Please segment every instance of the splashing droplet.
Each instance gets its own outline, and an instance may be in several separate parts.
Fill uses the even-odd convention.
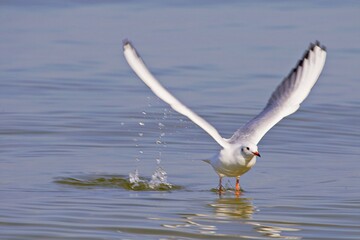
[[[145,124],[143,122],[139,122],[140,127],[141,126],[144,126]]]
[[[165,170],[161,167],[159,165],[153,174],[149,183],[149,187],[153,189],[159,188],[159,187],[163,185],[168,187],[171,188],[171,184],[167,182],[167,174]]]
[[[134,183],[136,183],[140,181],[139,176],[137,168],[134,172],[130,172],[129,175],[129,182],[133,184]]]
[[[137,168],[134,172],[130,172],[129,175],[129,181],[131,185],[131,189],[132,187],[133,189],[138,187],[146,181],[140,179],[138,171],[138,170]]]

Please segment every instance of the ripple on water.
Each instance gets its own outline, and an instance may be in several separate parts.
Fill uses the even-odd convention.
[[[76,177],[60,177],[55,180],[55,183],[65,185],[76,187],[93,188],[121,188],[126,190],[139,191],[166,191],[179,190],[183,188],[182,186],[170,184],[170,183],[154,179],[154,174],[151,179],[140,177],[136,173],[130,173],[129,177],[125,176],[113,175],[87,175]]]

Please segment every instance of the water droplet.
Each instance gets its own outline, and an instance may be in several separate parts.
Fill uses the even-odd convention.
[[[148,114],[144,111],[141,113],[144,115]]]
[[[166,135],[165,133],[161,133],[160,136],[162,137]]]
[[[138,134],[141,138],[144,134],[142,133],[138,133]]]
[[[144,126],[145,124],[143,122],[139,122],[140,127],[141,126]]]
[[[134,172],[130,172],[129,175],[129,182],[134,185],[131,187],[135,187],[139,185],[139,183],[145,182],[139,178],[139,174],[137,168]]]
[[[138,152],[141,154],[145,153],[141,150]]]
[[[157,139],[156,144],[161,144],[162,143],[159,139],[158,141]]]
[[[171,188],[171,184],[167,182],[167,174],[165,170],[162,167],[158,166],[153,174],[150,182],[149,183],[149,187],[154,189],[155,188],[160,186],[161,185],[165,185]]]

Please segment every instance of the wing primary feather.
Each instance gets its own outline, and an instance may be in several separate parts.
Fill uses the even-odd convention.
[[[124,55],[126,60],[130,66],[137,75],[153,92],[156,95],[165,102],[169,104],[174,110],[187,117],[209,134],[217,143],[224,148],[229,146],[229,143],[225,139],[221,137],[217,130],[210,124],[187,107],[177,99],[160,84],[150,72],[143,61],[140,56],[132,45],[129,40],[125,39],[123,42]]]
[[[326,57],[326,48],[317,41],[315,43],[311,43],[308,49],[290,72],[279,85],[272,94],[267,103],[266,107],[255,117],[235,132],[233,136],[229,140],[230,144],[241,141],[246,141],[257,144],[266,133],[268,131],[278,122],[283,118],[297,111],[300,105],[308,95],[314,85],[317,81],[321,73],[325,63]]]

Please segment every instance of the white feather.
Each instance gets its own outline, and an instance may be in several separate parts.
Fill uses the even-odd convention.
[[[326,50],[317,43],[315,44],[311,44],[310,47],[301,60],[297,65],[281,83],[273,93],[264,109],[255,117],[234,133],[234,135],[228,140],[231,144],[242,142],[249,142],[256,145],[269,130],[278,122],[285,117],[297,111],[301,104],[308,95],[310,91],[318,79],[325,63],[326,57]]]
[[[204,130],[220,145],[224,148],[230,144],[223,138],[222,138],[216,129],[206,121],[184,105],[163,87],[155,78],[150,72],[132,45],[129,41],[125,41],[123,46],[124,48],[124,54],[127,61],[130,66],[137,75],[154,93],[156,95],[165,102],[169,104],[174,110],[187,117],[196,124]]]

